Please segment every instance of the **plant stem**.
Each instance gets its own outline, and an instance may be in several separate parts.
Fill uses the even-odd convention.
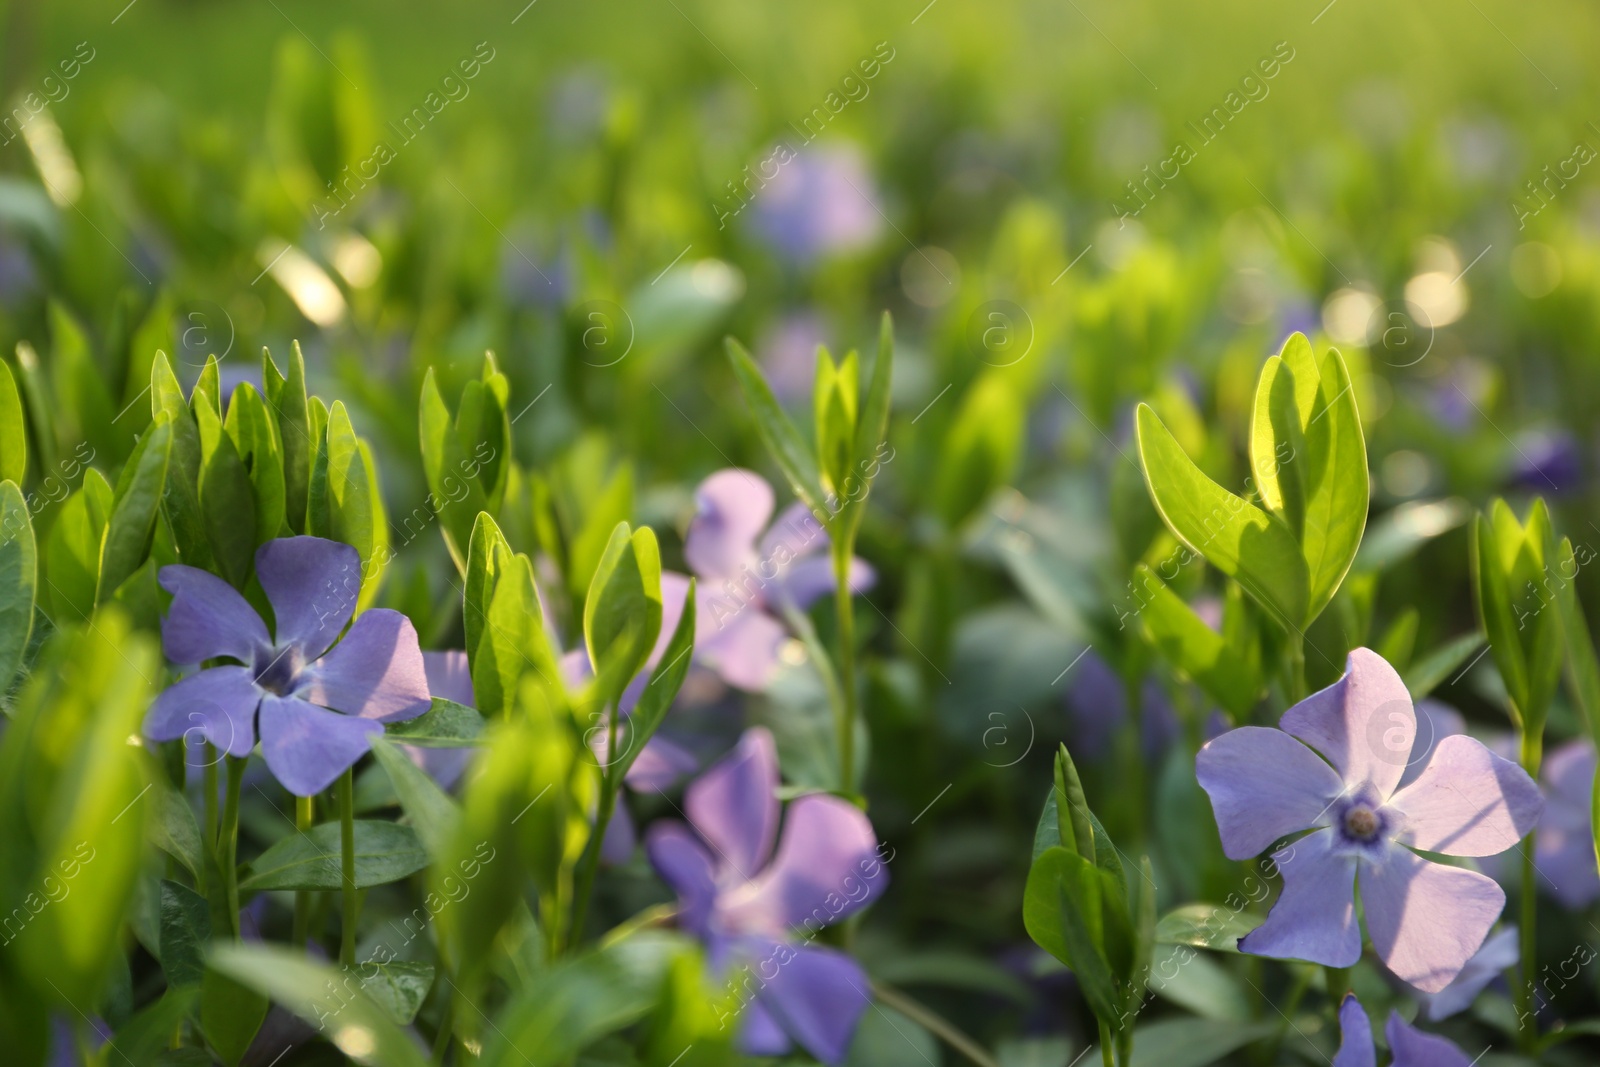
[[[871,987],[875,999],[892,1008],[916,1022],[943,1040],[977,1067],[999,1067],[997,1060],[973,1039],[938,1014],[897,989],[874,982]]]
[[[1350,988],[1350,968],[1323,967],[1325,976],[1328,996],[1333,1003],[1336,1011],[1343,1001]]]
[[[577,943],[581,937],[597,873],[604,838],[615,809],[617,787],[612,775],[611,766],[614,759],[617,722],[617,708],[614,702],[609,709],[607,760],[601,776],[601,790],[594,829],[582,857],[571,921],[566,931],[565,945],[569,947]]]
[[[295,898],[292,933],[292,943],[297,950],[303,950],[310,936],[311,890],[296,890]],[[301,833],[307,832],[313,824],[313,797],[296,797],[296,830]]]
[[[1518,1012],[1518,1043],[1525,1052],[1532,1052],[1537,1045],[1538,1029],[1533,1001],[1537,950],[1536,928],[1537,908],[1534,852],[1536,845],[1536,830],[1531,830],[1521,844],[1522,862],[1520,893],[1520,980],[1517,984],[1515,1001]],[[1521,763],[1527,774],[1537,782],[1542,764],[1542,736],[1528,730],[1525,724],[1521,730],[1520,745]]]
[[[453,1029],[453,1020],[455,1004],[455,995],[446,995],[440,1018],[439,1026],[432,1049],[431,1060],[432,1067],[443,1067],[447,1054]]]
[[[1288,654],[1290,674],[1290,700],[1297,703],[1308,695],[1305,671],[1304,636],[1296,630],[1290,633],[1288,639]]]
[[[360,903],[355,881],[354,802],[353,767],[345,769],[338,782],[341,829],[341,851],[342,879],[341,966],[353,967],[355,963],[356,928]]]
[[[1103,1067],[1115,1067],[1114,1052],[1112,1037],[1109,1027],[1104,1021],[1099,1021],[1098,1026],[1100,1053]]]
[[[214,848],[218,837],[219,822],[218,817],[218,775],[216,764],[222,757],[215,754],[215,748],[207,741],[202,748],[206,759],[203,769],[203,782],[202,786],[205,824],[204,828],[205,838]]]
[[[227,789],[222,820],[219,863],[225,887],[228,913],[234,937],[238,939],[241,933],[237,870],[238,819],[240,791],[246,760],[227,756]]]
[[[853,606],[849,578],[850,566],[854,553],[853,538],[837,538],[833,540],[835,581],[835,596],[839,649],[837,660],[842,700],[838,722],[838,743],[840,759],[840,792],[846,796],[854,796],[856,783],[854,750],[857,695]]]

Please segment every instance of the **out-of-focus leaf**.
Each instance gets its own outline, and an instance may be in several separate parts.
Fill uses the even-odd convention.
[[[326,1035],[342,1052],[357,1063],[374,1067],[427,1067],[428,1059],[416,1043],[371,996],[358,988],[347,988],[346,977],[339,969],[287,948],[262,944],[227,943],[214,946],[208,960],[211,967],[277,1002]]]
[[[212,553],[227,579],[236,587],[242,587],[249,577],[253,564],[257,527],[254,490],[245,467],[219,417],[208,403],[200,403],[194,409],[199,432],[200,454],[198,497]]]
[[[336,822],[326,822],[280,840],[253,861],[250,876],[241,883],[241,890],[339,889],[344,886],[341,867],[341,826]],[[357,888],[367,888],[399,880],[426,867],[430,859],[420,837],[411,827],[386,821],[355,820],[355,881]]]
[[[1173,1019],[1154,1022],[1138,1028],[1135,1033],[1134,1050],[1129,1067],[1204,1067],[1253,1042],[1269,1036],[1277,1031],[1277,1023],[1257,1023],[1247,1024],[1197,1019]]]
[[[207,865],[201,831],[186,797],[163,782],[157,782],[149,795],[157,812],[150,822],[150,835],[152,842],[178,860],[199,881],[202,877]]]
[[[607,772],[615,781],[621,781],[660,725],[676,697],[689,671],[696,627],[696,582],[691,578],[681,616],[670,640],[626,721],[628,740],[621,753]]]
[[[963,398],[954,422],[944,439],[933,495],[934,507],[946,525],[953,528],[963,522],[995,492],[1014,477],[1022,452],[1025,421],[1022,405],[1010,376],[998,369],[989,369],[972,384]]]
[[[750,407],[763,442],[798,497],[815,513],[824,509],[825,499],[814,454],[780,405],[757,364],[737,341],[729,337],[726,346],[734,374]]]
[[[306,387],[304,358],[297,340],[292,344],[286,377],[279,373],[268,352],[263,348],[263,365],[267,404],[276,422],[278,440],[282,448],[286,520],[291,531],[304,534],[311,466],[319,437],[311,427]]]
[[[1293,534],[1282,522],[1250,502],[1223,489],[1198,469],[1148,405],[1140,405],[1137,417],[1139,450],[1151,495],[1166,524],[1179,539],[1245,588],[1281,626],[1298,630],[1306,622],[1309,599],[1309,573]]]
[[[331,538],[356,548],[361,561],[361,607],[371,602],[380,581],[387,555],[387,525],[371,468],[370,454],[356,436],[343,403],[336,401],[330,410],[326,433],[326,489]]]
[[[481,743],[481,736],[485,725],[483,716],[473,708],[435,697],[428,712],[416,718],[387,724],[386,736],[392,740],[422,747],[470,747]]]
[[[257,545],[279,536],[286,530],[285,511],[284,457],[276,420],[269,413],[264,399],[251,383],[243,382],[236,387],[230,399],[225,421],[225,428],[250,479],[256,520],[255,539]]]
[[[582,524],[570,542],[568,578],[573,603],[582,603],[618,523],[627,522],[634,509],[634,482],[632,464],[622,463],[616,469],[600,491],[587,501]]]
[[[92,356],[87,335],[83,328],[61,303],[52,299],[48,306],[51,340],[51,359],[49,363],[57,415],[69,437],[68,445],[82,439],[88,441],[99,455],[114,457],[124,454],[132,432],[116,421],[117,412],[112,403],[105,375]],[[37,418],[37,408],[30,406],[30,412]]]
[[[105,603],[148,556],[165,486],[172,440],[171,417],[164,414],[156,417],[131,454],[118,480],[101,553],[96,599],[97,603]]]
[[[1364,572],[1381,572],[1406,559],[1424,543],[1462,525],[1472,518],[1472,507],[1461,498],[1446,498],[1437,500],[1408,502],[1392,509],[1370,524],[1363,537],[1353,569]]]
[[[1237,717],[1248,713],[1260,697],[1264,682],[1254,664],[1233,655],[1221,634],[1213,630],[1145,566],[1141,565],[1135,571],[1136,598],[1142,602],[1140,617],[1151,640],[1171,664],[1201,687],[1212,699]]]
[[[1227,906],[1202,903],[1192,903],[1180,907],[1161,917],[1155,926],[1155,939],[1158,944],[1184,945],[1226,952],[1238,952],[1236,941],[1260,925],[1265,917]]]
[[[599,692],[607,703],[615,702],[645,663],[659,635],[662,613],[659,551],[653,531],[644,526],[632,531],[627,523],[619,523],[598,566],[584,608],[584,635]]]
[[[1436,648],[1412,663],[1403,676],[1413,700],[1420,700],[1449,678],[1483,647],[1485,639],[1482,633],[1474,632],[1453,639]]]
[[[17,485],[8,479],[0,482],[0,697],[6,692],[21,668],[32,632],[38,579],[37,547],[26,500]]]
[[[17,342],[15,350],[18,382],[33,432],[32,440],[36,448],[35,466],[42,471],[55,470],[58,448],[58,430],[56,417],[52,414],[53,402],[48,384],[37,353],[26,340]]]
[[[1148,985],[1155,994],[1205,1019],[1245,1023],[1250,1020],[1253,997],[1228,970],[1190,946],[1161,944],[1154,955]]]
[[[1032,940],[1073,970],[1084,994],[1096,1016],[1109,1026],[1120,1017],[1120,1005],[1113,968],[1105,953],[1107,917],[1115,913],[1105,906],[1116,890],[1109,876],[1084,858],[1062,846],[1053,846],[1041,854],[1031,867],[1024,896],[1023,921]],[[1120,916],[1126,924],[1126,902]]]
[[[24,484],[27,465],[27,424],[24,417],[21,397],[9,365],[0,359],[0,481],[8,480],[19,485]]]
[[[390,778],[401,805],[417,835],[430,854],[436,857],[441,855],[459,823],[460,815],[459,807],[430,776],[393,745],[382,739],[375,739],[373,743],[374,756]]]
[[[46,540],[45,573],[52,614],[64,623],[86,619],[94,609],[106,528],[113,510],[113,489],[97,469],[86,468],[80,489],[64,501]]]
[[[429,963],[402,961],[382,962],[373,961],[357,964],[357,970],[362,991],[387,1014],[397,1026],[410,1026],[434,983],[435,968]]]

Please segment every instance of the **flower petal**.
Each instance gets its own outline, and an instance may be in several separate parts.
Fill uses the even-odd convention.
[[[160,569],[159,584],[174,596],[161,628],[164,653],[170,661],[182,665],[193,665],[214,657],[226,656],[251,665],[256,648],[270,646],[271,642],[264,623],[242,595],[224,580],[201,569],[184,565],[170,565]]]
[[[770,485],[754,472],[737,468],[728,468],[712,474],[699,485],[695,493],[697,510],[687,530],[684,546],[685,559],[695,573],[706,579],[730,579],[754,563],[756,539],[772,514],[775,499]]]
[[[773,862],[750,882],[727,891],[721,906],[729,925],[743,931],[760,931],[776,936],[805,924],[809,933],[840,921],[862,908],[882,893],[888,882],[887,868],[877,857],[878,841],[867,816],[856,806],[838,797],[811,793],[791,802]]]
[[[1517,926],[1508,926],[1489,938],[1467,963],[1460,973],[1442,990],[1435,994],[1423,994],[1420,999],[1425,1003],[1427,1019],[1437,1022],[1469,1008],[1483,990],[1520,959],[1519,934]]]
[[[766,599],[773,604],[787,604],[804,611],[820,597],[832,594],[836,588],[832,559],[826,556],[815,556],[799,560],[779,568],[773,587]],[[876,571],[865,561],[856,556],[851,561],[849,575],[849,588],[854,593],[864,592],[872,588],[876,580]]]
[[[1376,953],[1398,977],[1425,992],[1437,993],[1454,980],[1481,945],[1505,903],[1505,894],[1493,880],[1480,873],[1432,862],[1401,846],[1391,846],[1381,862],[1362,865],[1361,890],[1368,931]]]
[[[268,541],[256,551],[256,574],[275,614],[275,641],[279,646],[292,642],[299,645],[308,661],[327,650],[353,615],[362,579],[359,555],[353,546],[317,537],[299,536]]]
[[[781,557],[797,560],[818,554],[826,555],[825,551],[831,543],[824,527],[803,501],[796,500],[782,510],[759,541],[759,551],[761,560],[772,560]]]
[[[646,854],[653,867],[678,897],[680,906],[680,925],[703,938],[708,935],[710,918],[717,894],[716,861],[701,842],[687,827],[675,822],[657,822],[648,829],[645,840]]]
[[[1396,1012],[1392,1012],[1385,1028],[1386,1036],[1392,1052],[1394,1067],[1472,1067],[1473,1061],[1454,1044],[1445,1038],[1424,1033],[1409,1024]]]
[[[1569,910],[1580,910],[1600,898],[1600,868],[1597,868],[1595,847],[1587,805],[1580,809],[1568,804],[1553,790],[1539,825],[1535,853],[1536,869],[1541,878],[1541,887],[1546,889]]]
[[[787,632],[781,623],[754,604],[747,604],[739,612],[721,620],[722,626],[696,645],[700,660],[712,668],[730,686],[749,691],[761,692],[770,684],[778,666],[779,651],[787,637]]]
[[[776,966],[776,975],[767,980],[757,997],[794,1040],[824,1064],[838,1064],[845,1058],[860,1018],[870,1004],[869,981],[859,965],[849,956],[838,950],[816,946],[798,947],[781,944],[766,959]]]
[[[455,748],[435,748],[401,744],[400,748],[413,764],[423,770],[443,788],[447,790],[454,786],[471,762],[475,750],[467,747]]]
[[[783,1056],[792,1049],[793,1043],[775,1019],[758,998],[752,998],[741,1011],[737,1042],[739,1050],[747,1056]]]
[[[1510,849],[1537,824],[1544,804],[1536,784],[1520,767],[1490,752],[1480,741],[1462,734],[1443,738],[1418,780],[1391,797],[1389,806],[1404,813],[1405,822],[1395,840],[1419,849],[1459,856],[1488,856]]]
[[[1410,757],[1416,733],[1416,718],[1409,692],[1396,670],[1379,655],[1366,648],[1357,648],[1349,654],[1346,673],[1339,681],[1296,704],[1282,716],[1280,727],[1315,748],[1339,770],[1346,785],[1356,788],[1369,783],[1377,790],[1380,800],[1387,799],[1397,786]]]
[[[297,796],[311,796],[327,788],[346,769],[351,766],[370,749],[371,736],[382,733],[382,726],[374,720],[339,714],[296,698],[267,695],[262,701],[259,718],[262,751],[269,768],[284,787]]]
[[[762,727],[747,729],[736,747],[686,788],[685,809],[690,823],[712,847],[726,875],[743,881],[754,877],[766,864],[772,852],[780,811],[776,792],[779,782],[777,756],[772,734]]]
[[[1339,1010],[1341,1037],[1340,1047],[1332,1062],[1332,1067],[1376,1067],[1376,1050],[1369,1017],[1354,995],[1347,994]]]
[[[186,737],[194,730],[220,750],[237,757],[248,756],[255,744],[255,714],[262,697],[262,691],[255,686],[250,668],[239,666],[220,666],[198,672],[181,680],[161,693],[151,705],[144,722],[144,734],[152,740],[164,741]]]
[[[431,696],[471,707],[475,706],[475,697],[471,682],[469,659],[464,651],[448,650],[444,651],[425,651],[421,652],[428,689]]]
[[[374,609],[363,613],[336,647],[305,669],[296,695],[308,701],[355,716],[386,722],[416,718],[432,706],[429,685],[415,629],[407,617],[391,609]]]
[[[637,833],[632,817],[625,804],[619,802],[607,825],[600,849],[600,858],[606,865],[619,866],[626,863],[630,859],[637,844]]]
[[[657,733],[651,737],[630,767],[624,779],[627,786],[635,791],[664,792],[697,768],[698,762],[694,755],[680,745]]]
[[[1415,780],[1427,765],[1440,741],[1447,737],[1466,733],[1465,721],[1458,711],[1436,700],[1426,698],[1415,703],[1417,725],[1416,734],[1406,767],[1400,781],[1400,789]]]
[[[1236,861],[1253,857],[1284,835],[1316,825],[1327,825],[1330,806],[1344,788],[1337,772],[1303,744],[1280,730],[1260,727],[1242,727],[1223,734],[1202,747],[1196,758],[1196,774],[1200,785],[1210,796],[1225,854]]]
[[[1331,851],[1336,839],[1333,833],[1317,831],[1272,854],[1283,876],[1284,887],[1263,925],[1238,940],[1239,951],[1280,959],[1298,959],[1335,967],[1351,967],[1361,956],[1361,938],[1354,906],[1355,859]]]

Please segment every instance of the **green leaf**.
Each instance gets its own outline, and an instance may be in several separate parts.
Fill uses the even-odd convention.
[[[164,353],[157,352],[152,368],[151,385],[152,419],[169,419],[171,443],[166,482],[161,504],[180,558],[184,563],[210,570],[215,569],[204,513],[198,496],[201,461],[201,444],[196,420]]]
[[[867,496],[884,462],[882,450],[888,446],[887,431],[891,397],[892,373],[894,354],[892,321],[886,310],[881,317],[878,350],[856,423],[853,447],[853,468],[849,474],[859,482],[852,488],[848,476],[838,520],[842,542],[852,544],[864,516]]]
[[[1353,569],[1359,572],[1383,571],[1405,560],[1423,544],[1471,520],[1473,511],[1469,504],[1457,497],[1437,500],[1408,502],[1392,509],[1370,524],[1363,537]]]
[[[162,781],[153,786],[150,794],[157,813],[149,823],[149,835],[152,842],[179,861],[199,883],[208,866],[200,829],[186,797]]]
[[[281,535],[287,530],[285,509],[284,456],[276,421],[269,413],[264,399],[251,383],[243,382],[236,387],[230,399],[225,421],[225,427],[237,454],[249,476],[256,520],[255,541],[257,545]]]
[[[27,427],[21,397],[9,365],[0,359],[0,481],[8,480],[19,485],[24,484],[27,467]]]
[[[22,666],[32,632],[38,580],[37,547],[27,504],[22,492],[13,481],[0,481],[0,697],[4,696]]]
[[[387,724],[386,736],[393,741],[423,747],[448,748],[473,746],[480,743],[485,724],[483,717],[476,709],[441,698],[434,697],[428,712],[416,718]]]
[[[287,948],[263,944],[227,943],[215,945],[208,960],[212,968],[274,1000],[329,1037],[344,1054],[357,1063],[379,1067],[427,1067],[428,1060],[413,1038],[392,1020],[388,1012],[343,971]]]
[[[227,580],[237,588],[243,587],[253,567],[257,528],[254,487],[230,436],[225,432],[222,422],[209,403],[203,402],[194,407],[200,442],[199,501],[212,554]]]
[[[726,347],[734,374],[755,418],[758,432],[768,450],[798,497],[814,512],[823,510],[825,502],[818,466],[814,455],[776,399],[757,364],[737,341],[729,337]]]
[[[204,951],[211,937],[210,907],[205,897],[179,883],[163,879],[160,884],[160,959],[169,987],[200,985],[204,974]]]
[[[108,1043],[132,1063],[143,1067],[148,1064],[158,1067],[177,1067],[169,1059],[173,1050],[169,1048],[173,1035],[194,1008],[198,993],[195,988],[169,989],[158,1000],[139,1012],[117,1029]],[[188,1049],[202,1056],[204,1063],[195,1067],[211,1067],[211,1057],[201,1049]]]
[[[1161,917],[1155,928],[1155,941],[1160,944],[1182,945],[1219,951],[1238,953],[1237,940],[1258,927],[1265,917],[1220,904],[1192,903],[1178,908]]]
[[[51,411],[54,406],[37,353],[27,341],[18,341],[15,350],[20,389],[34,433],[32,441],[38,452],[34,465],[41,470],[56,470],[58,427]],[[90,457],[95,454],[90,446]]]
[[[113,490],[98,470],[86,467],[81,488],[68,497],[59,510],[46,540],[45,570],[52,613],[62,621],[86,620],[94,609],[105,533],[113,510]]]
[[[1593,559],[1593,552],[1589,549],[1589,559],[1581,561],[1577,558],[1570,539],[1563,537],[1556,551],[1555,567],[1559,584],[1558,603],[1570,693],[1593,737],[1600,738],[1600,664],[1576,589],[1575,579],[1582,563]]]
[[[1251,1043],[1278,1033],[1279,1023],[1246,1023],[1191,1019],[1174,1019],[1155,1022],[1138,1028],[1135,1032],[1134,1052],[1129,1067],[1204,1067]]]
[[[331,538],[356,548],[361,561],[362,582],[359,606],[364,607],[375,595],[387,553],[387,525],[377,491],[370,455],[354,431],[342,401],[336,401],[330,410],[326,433],[326,491]]]
[[[419,436],[424,472],[430,492],[429,504],[439,517],[447,548],[460,571],[465,572],[467,564],[465,555],[477,514],[493,510],[479,478],[487,462],[505,466],[495,444],[509,434],[508,423],[505,435],[483,428],[480,438],[480,423],[489,419],[504,421],[504,413],[492,392],[479,383],[470,383],[463,394],[460,415],[468,420],[464,428],[453,419],[438,388],[432,367],[424,377],[419,410]],[[464,431],[478,439],[471,447],[480,451],[471,454],[461,439]],[[487,415],[481,409],[486,404],[491,408]]]
[[[1148,405],[1141,404],[1137,412],[1138,446],[1150,494],[1165,523],[1177,538],[1236,581],[1285,629],[1298,631],[1308,619],[1309,581],[1306,563],[1294,538],[1283,522],[1246,500],[1223,489],[1199,470]]]
[[[816,445],[824,488],[842,498],[844,494],[844,484],[853,461],[859,388],[859,359],[852,349],[840,364],[835,363],[825,347],[819,347],[815,367],[813,401]]]
[[[124,430],[117,420],[104,373],[92,356],[86,332],[61,303],[52,299],[47,306],[51,340],[51,358],[49,362],[57,415],[61,417],[67,443],[85,440],[92,445],[96,454],[112,457],[124,454],[132,430]],[[38,418],[39,408],[30,403],[30,413]],[[41,464],[41,469],[52,469],[55,464]]]
[[[105,603],[148,556],[167,478],[169,456],[172,444],[172,417],[164,414],[155,418],[151,426],[140,439],[119,477],[101,552],[96,598],[96,603]]]
[[[1140,618],[1149,637],[1169,663],[1202,688],[1210,697],[1236,717],[1246,716],[1260,698],[1264,682],[1255,664],[1233,654],[1222,635],[1213,630],[1180,598],[1142,564],[1135,569],[1134,584],[1141,591],[1137,595],[1143,606]]]
[[[560,676],[553,652],[549,646],[540,602],[534,583],[532,564],[526,555],[519,554],[507,561],[492,588],[488,611],[478,638],[477,653],[471,662],[475,700],[486,719],[508,713],[517,694],[520,679],[531,670],[552,685]]]
[[[1123,1012],[1129,1016],[1136,1014],[1141,1009],[1150,976],[1154,954],[1156,918],[1156,888],[1149,856],[1142,856],[1140,862],[1140,878],[1132,883],[1132,899],[1130,907],[1132,958],[1124,980]]]
[[[239,885],[243,891],[343,888],[341,868],[341,826],[336,822],[327,822],[277,841],[251,864],[251,875]],[[426,867],[430,858],[417,832],[410,827],[386,821],[355,820],[355,887],[368,888],[402,879]]]
[[[222,417],[222,403],[219,365],[216,355],[209,355],[191,392],[191,406],[197,413],[201,406],[209,406],[213,415],[220,421]]]
[[[1537,498],[1522,525],[1503,500],[1495,500],[1489,516],[1479,516],[1473,527],[1473,577],[1480,619],[1513,706],[1513,718],[1531,732],[1542,735],[1545,715],[1559,681],[1562,659],[1561,626],[1554,579],[1547,565],[1555,553],[1547,507]]]
[[[1231,972],[1208,957],[1197,953],[1188,945],[1161,944],[1154,953],[1148,987],[1159,996],[1203,1018],[1242,1023],[1250,1021],[1255,998]]]
[[[292,344],[287,377],[280,375],[268,352],[263,348],[264,377],[267,387],[266,399],[276,422],[277,437],[282,447],[286,518],[290,531],[297,533],[306,533],[306,515],[312,461],[316,451],[319,435],[313,434],[307,397],[304,358],[297,340]]]
[[[468,548],[463,595],[463,620],[466,647],[475,685],[480,644],[486,627],[494,589],[501,576],[510,565],[513,557],[510,547],[493,518],[485,512],[480,512],[475,520]],[[476,690],[480,707],[484,707],[481,690]]]
[[[420,839],[430,854],[436,857],[443,854],[460,821],[460,808],[428,774],[386,739],[374,739],[372,749],[377,762],[383,767],[394,787],[401,806]]]
[[[1483,633],[1473,632],[1453,639],[1438,647],[1411,664],[1403,676],[1413,700],[1421,700],[1452,675],[1482,648],[1485,640]]]
[[[435,968],[429,963],[401,961],[381,962],[369,961],[356,965],[362,991],[387,1014],[391,1021],[400,1026],[409,1026],[414,1020],[434,983]]]
[[[1025,890],[1023,917],[1029,936],[1045,950],[1072,969],[1092,1010],[1102,1023],[1115,1029],[1121,1013],[1117,981],[1104,949],[1108,940],[1107,919],[1116,912],[1107,906],[1117,889],[1108,874],[1065,846],[1055,846],[1045,850],[1032,865]],[[1123,901],[1122,922],[1127,923],[1126,905]]]
[[[591,583],[584,610],[584,635],[598,690],[606,704],[616,701],[647,660],[659,635],[662,613],[659,551],[653,531],[644,526],[632,531],[626,522],[617,524]]]
[[[679,622],[631,713],[626,717],[627,743],[607,773],[614,781],[621,781],[660,725],[676,697],[690,669],[696,624],[696,580],[691,577]]]
[[[1341,355],[1331,348],[1321,362],[1320,386],[1314,410],[1303,430],[1308,465],[1305,525],[1302,543],[1310,577],[1311,600],[1307,620],[1316,618],[1338,590],[1357,555],[1368,515],[1370,491],[1365,442],[1352,384]]]
[[[617,525],[628,521],[634,509],[634,484],[632,464],[623,463],[618,465],[599,493],[587,502],[581,526],[571,541],[569,554],[568,579],[573,604],[582,603]]]
[[[990,369],[974,381],[963,397],[956,417],[945,437],[933,493],[935,509],[947,526],[954,527],[973,514],[991,495],[1015,476],[1022,454],[1025,413],[1011,376],[1001,369]]]

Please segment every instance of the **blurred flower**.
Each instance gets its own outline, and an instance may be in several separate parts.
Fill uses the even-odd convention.
[[[802,264],[830,255],[855,251],[872,244],[883,226],[875,185],[862,153],[852,146],[838,144],[799,152],[754,192],[753,224],[758,234],[785,257]]]
[[[1436,1022],[1468,1009],[1480,993],[1516,963],[1520,957],[1517,926],[1508,926],[1487,940],[1468,962],[1457,977],[1436,994],[1423,994],[1419,996],[1429,1020]]]
[[[1252,858],[1280,838],[1303,829],[1313,831],[1273,855],[1283,874],[1283,890],[1263,925],[1240,940],[1241,951],[1347,968],[1360,958],[1362,941],[1353,900],[1358,872],[1368,932],[1377,954],[1398,977],[1426,992],[1438,992],[1459,974],[1503,909],[1506,895],[1494,881],[1481,873],[1430,861],[1412,849],[1458,856],[1487,856],[1512,848],[1536,823],[1543,805],[1536,786],[1519,767],[1495,755],[1474,738],[1457,735],[1440,740],[1415,781],[1397,790],[1415,741],[1418,721],[1406,686],[1392,666],[1367,648],[1351,652],[1344,677],[1287,710],[1278,729],[1244,726],[1204,745],[1197,758],[1197,777],[1211,798],[1226,856],[1235,860]]]
[[[815,373],[817,347],[825,342],[827,337],[826,327],[821,317],[811,311],[786,316],[765,334],[757,349],[763,369],[776,396],[785,403],[809,398]]]
[[[1470,1067],[1473,1062],[1456,1045],[1441,1037],[1424,1033],[1406,1022],[1396,1011],[1391,1013],[1384,1032],[1392,1054],[1391,1067]],[[1376,1050],[1369,1018],[1353,994],[1348,994],[1339,1010],[1341,1037],[1340,1047],[1332,1062],[1332,1067],[1376,1067]]]
[[[736,748],[687,788],[683,804],[690,824],[657,823],[646,836],[646,851],[659,874],[679,896],[679,924],[707,945],[709,965],[720,975],[739,968],[749,973],[729,978],[730,989],[755,989],[752,999],[743,1006],[738,1044],[749,1055],[784,1055],[797,1043],[825,1064],[840,1063],[869,1000],[867,976],[847,954],[810,943],[817,930],[846,918],[878,896],[889,881],[871,824],[860,810],[840,797],[811,793],[792,801],[780,836],[779,774],[774,741],[765,728],[748,729]]]
[[[428,711],[430,700],[424,664],[412,623],[401,613],[383,608],[365,611],[335,647],[334,643],[353,614],[361,576],[360,559],[354,547],[317,537],[301,536],[268,541],[256,551],[256,575],[277,620],[274,637],[244,597],[224,580],[197,568],[174,564],[160,569],[159,582],[174,598],[162,625],[163,650],[173,663],[188,666],[213,658],[230,658],[238,664],[212,667],[182,679],[156,698],[143,727],[153,741],[174,740],[194,731],[231,756],[248,757],[259,733],[265,762],[282,785],[297,796],[314,796],[366,753],[385,722],[411,719]]]
[[[471,680],[468,656],[463,650],[425,651],[421,653],[429,692],[432,698],[445,700],[475,708],[475,696]],[[471,760],[474,751],[471,747],[443,748],[401,745],[401,749],[413,763],[425,771],[446,790],[457,782]]]
[[[1544,875],[1540,882],[1569,910],[1578,911],[1600,899],[1600,870],[1597,865],[1591,818],[1591,794],[1596,768],[1595,747],[1587,740],[1579,739],[1559,746],[1544,761],[1541,776],[1546,807],[1538,828],[1535,851],[1536,866]]]
[[[14,305],[37,290],[39,278],[30,254],[25,243],[15,240],[0,232],[0,304]]]
[[[1514,448],[1515,454],[1510,481],[1515,487],[1548,494],[1565,492],[1580,487],[1584,477],[1582,455],[1577,441],[1571,433],[1563,429],[1554,431],[1536,431],[1519,436]]]
[[[1476,419],[1482,417],[1482,406],[1487,402],[1494,383],[1494,372],[1480,360],[1462,356],[1451,363],[1438,384],[1429,392],[1428,403],[1436,418],[1449,429],[1459,432],[1465,432]]]
[[[788,609],[803,611],[813,602],[836,588],[827,533],[802,502],[793,504],[768,528],[775,501],[771,485],[752,471],[728,467],[709,476],[695,489],[696,511],[685,536],[684,557],[698,577],[695,655],[735,688],[756,691],[765,689],[778,665],[780,649],[788,633],[776,614]],[[876,576],[866,561],[852,559],[849,581],[853,593],[871,588]]]
[[[1128,719],[1127,687],[1122,678],[1103,658],[1091,650],[1069,674],[1072,681],[1066,693],[1066,702],[1073,719],[1071,748],[1091,759],[1109,754],[1114,737]],[[1178,735],[1179,726],[1175,712],[1160,684],[1154,678],[1146,678],[1140,686],[1140,746],[1146,757],[1154,762]]]

